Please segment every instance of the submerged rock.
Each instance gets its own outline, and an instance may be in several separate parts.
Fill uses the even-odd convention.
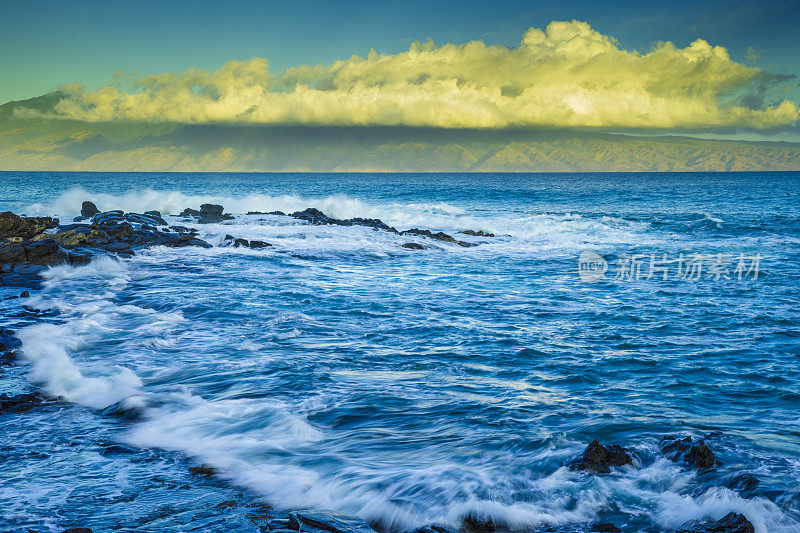
[[[47,399],[42,395],[38,393],[27,393],[14,396],[6,394],[0,394],[0,413],[21,413],[26,412],[47,402]]]
[[[342,513],[332,511],[308,510],[300,510],[289,514],[289,528],[298,531],[314,533],[320,532],[335,533],[374,533],[373,529],[359,517]]]
[[[77,527],[75,528],[69,528],[62,531],[62,533],[93,533],[91,529],[84,527]]]
[[[472,515],[467,515],[462,522],[462,528],[470,533],[490,533],[495,531],[496,527],[491,519],[485,520],[480,519]]]
[[[82,217],[90,218],[101,212],[94,203],[90,201],[83,201],[80,212]]]
[[[425,247],[417,243],[409,242],[410,243],[405,243],[401,245],[401,247],[414,250],[421,250],[425,249]]]
[[[695,443],[690,436],[685,437],[681,439],[673,436],[668,436],[663,438],[660,444],[662,453],[675,462],[682,461],[693,468],[700,469],[706,469],[713,468],[716,464],[716,456],[704,440],[700,440]]]
[[[199,475],[209,477],[216,475],[216,469],[208,465],[204,465],[191,467],[189,468],[189,472],[195,475]]]
[[[612,523],[598,523],[593,526],[591,531],[595,532],[606,533],[621,533],[621,530]]]
[[[473,230],[462,230],[464,231],[459,231],[458,233],[472,236],[485,237],[492,237],[496,236],[493,233],[485,232],[481,230],[477,231]]]
[[[719,520],[697,521],[682,526],[678,533],[754,533],[755,529],[753,525],[742,513],[730,512]]]
[[[251,240],[250,243],[250,247],[253,249],[258,249],[272,246],[271,244],[263,241],[257,240]]]
[[[569,465],[570,469],[575,470],[588,470],[598,473],[609,473],[612,466],[619,467],[634,464],[631,457],[620,445],[609,445],[605,446],[600,444],[598,440],[593,440],[584,451],[581,457]]]

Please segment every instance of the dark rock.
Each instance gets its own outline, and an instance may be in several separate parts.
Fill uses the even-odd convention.
[[[120,210],[113,210],[96,214],[92,218],[92,223],[99,226],[103,226],[119,224],[124,221],[124,212]]]
[[[152,226],[168,226],[167,222],[159,215],[147,214],[130,213],[126,213],[123,218],[129,222]]]
[[[389,226],[379,219],[352,218],[344,221],[350,225],[364,226],[373,228],[377,230],[382,230],[387,231],[393,233],[400,233],[393,227]]]
[[[201,466],[189,467],[189,472],[195,475],[200,475],[204,476],[209,477],[216,475],[216,469],[208,465],[203,465]]]
[[[617,445],[611,445],[603,446],[597,440],[593,440],[584,451],[581,457],[569,465],[571,470],[590,470],[597,473],[609,473],[611,466],[619,467],[626,465],[633,464],[631,457],[623,448]]]
[[[25,254],[28,261],[34,264],[48,266],[64,263],[68,262],[66,256],[57,242],[52,239],[45,239],[25,246]]]
[[[593,526],[591,531],[595,532],[610,533],[621,533],[621,530],[612,523],[598,523]]]
[[[469,515],[463,519],[462,524],[463,529],[470,533],[490,533],[495,531],[496,527],[492,520],[482,520],[472,515]]]
[[[73,218],[73,222],[84,222],[82,221],[90,220],[90,217],[81,216],[77,216]]]
[[[11,243],[13,244],[0,245],[0,264],[14,264],[27,261],[27,258],[24,247],[20,244],[16,243]]]
[[[81,208],[81,213],[80,211],[82,217],[90,218],[99,213],[100,211],[93,202],[89,201],[83,201]]]
[[[161,218],[162,216],[161,212],[157,210],[148,210],[150,211],[145,211],[144,215],[150,215],[152,216]]]
[[[699,445],[693,446],[691,448],[685,457],[686,462],[691,466],[700,469],[704,469],[713,468],[716,462],[715,455],[705,442],[701,442]]]
[[[456,245],[457,244],[462,247],[473,247],[478,245],[475,243],[471,243],[463,241],[456,241]]]
[[[374,530],[361,519],[359,517],[331,511],[304,510],[289,513],[289,527],[297,531],[301,531],[313,533],[374,533]]]
[[[730,512],[721,519],[716,521],[710,520],[702,522],[694,522],[684,525],[678,533],[754,533],[755,529],[752,523],[748,521],[746,517],[740,513]]]
[[[492,233],[487,232],[483,232],[482,230],[477,231],[473,230],[464,230],[457,233],[473,236],[484,237],[493,237],[496,236]]]
[[[133,228],[129,222],[122,222],[104,225],[104,231],[109,235],[113,237],[118,239],[127,237],[133,233]]]
[[[4,328],[0,328],[0,351],[4,352],[8,351],[12,351],[17,349],[21,347],[22,343],[14,334],[11,330]]]
[[[224,208],[222,205],[214,204],[202,204],[200,207],[200,216],[220,216],[223,214]]]
[[[250,247],[254,249],[258,249],[272,246],[271,244],[263,241],[257,240],[251,240],[250,243]]]
[[[184,226],[169,226],[169,229],[179,233],[198,233],[197,229],[193,228],[189,228]]]
[[[239,238],[235,238],[233,242],[233,246],[236,247],[249,247],[250,245],[249,241],[245,239]]]
[[[294,217],[294,218],[307,221],[315,225],[329,225],[352,226],[350,222],[333,218],[327,216],[316,208],[308,208],[303,211],[294,212],[290,216]]]
[[[222,513],[236,508],[240,505],[237,501],[233,500],[227,500],[229,501],[224,501],[214,506],[213,510],[218,513]]]
[[[193,209],[189,208],[185,208],[178,216],[185,217],[199,217],[200,215],[200,211]]]
[[[84,527],[77,527],[75,528],[70,528],[66,529],[61,533],[93,533],[91,529]]]
[[[748,473],[738,475],[725,484],[729,488],[737,492],[745,497],[751,497],[755,495],[760,484],[759,479],[753,475]]]
[[[413,228],[399,233],[402,235],[415,235],[424,236],[438,241],[455,243],[456,239],[451,236],[441,232],[434,233],[429,230],[425,230],[417,228]]]
[[[425,249],[425,247],[417,243],[409,242],[410,243],[405,243],[401,245],[401,247],[414,250],[420,250]]]
[[[279,211],[264,212],[256,211],[249,211],[248,210],[247,215],[275,215],[286,216],[286,213]]]
[[[30,297],[30,295],[29,291],[25,290],[20,293],[19,298],[26,298]]]
[[[0,238],[11,238],[30,239],[42,233],[46,230],[58,226],[58,220],[50,217],[22,217],[9,211],[0,213]]]
[[[666,436],[660,443],[662,453],[671,460],[676,462],[681,460],[691,467],[699,469],[704,469],[713,468],[716,464],[716,459],[714,454],[703,439],[694,444],[692,438],[687,436],[681,439],[671,436]]]
[[[11,396],[6,394],[0,394],[0,413],[17,413],[15,414],[26,412],[45,403],[47,399],[39,393],[28,393],[15,396]]]

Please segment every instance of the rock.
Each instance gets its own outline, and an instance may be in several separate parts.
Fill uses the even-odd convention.
[[[84,527],[77,527],[75,528],[70,528],[66,529],[61,533],[93,533],[91,529]]]
[[[49,266],[67,262],[66,256],[62,251],[58,243],[52,239],[45,239],[34,243],[25,247],[25,254],[28,261],[38,265]]]
[[[685,457],[686,462],[691,466],[700,469],[704,469],[713,468],[716,462],[715,455],[705,442],[701,442],[699,445],[693,446],[691,448]]]
[[[237,508],[239,505],[237,501],[233,500],[227,500],[229,501],[224,501],[214,506],[213,509],[214,511],[219,513],[226,512],[233,509]]]
[[[595,532],[610,533],[621,533],[621,530],[612,523],[598,523],[593,526],[591,531]]]
[[[147,213],[143,214],[133,213],[125,213],[124,218],[129,222],[153,226],[168,226],[167,222],[160,215],[151,214]]]
[[[286,213],[279,211],[264,212],[256,211],[249,211],[248,210],[247,215],[275,215],[286,216]]]
[[[235,238],[233,241],[233,246],[236,247],[249,247],[250,245],[249,241],[245,239],[239,238]]]
[[[200,215],[200,211],[193,209],[189,208],[185,208],[178,216],[185,217],[199,217]]]
[[[330,225],[351,226],[352,224],[346,221],[333,218],[327,216],[316,208],[308,208],[303,211],[294,212],[289,216],[309,222],[315,225]]]
[[[216,475],[216,469],[208,465],[204,465],[200,466],[190,467],[189,472],[195,475],[200,475],[204,476],[209,477]]]
[[[250,243],[250,248],[254,249],[258,249],[272,246],[271,244],[263,241],[257,240],[251,240]]]
[[[422,250],[426,248],[418,243],[410,242],[409,243],[405,243],[401,245],[401,247],[413,250]]]
[[[471,243],[463,241],[456,241],[456,245],[457,244],[462,247],[473,247],[478,245],[475,243]]]
[[[124,221],[124,212],[120,210],[111,210],[113,211],[102,212],[97,214],[92,217],[92,223],[99,226],[104,226],[120,224]]]
[[[176,232],[181,233],[194,233],[194,234],[198,233],[198,230],[194,228],[191,228],[183,226],[169,226],[169,229]]]
[[[144,215],[150,215],[152,216],[161,218],[162,216],[161,212],[157,210],[148,210],[150,211],[145,211]]]
[[[202,204],[200,207],[200,216],[220,216],[223,214],[224,208],[222,205],[214,204]]]
[[[748,473],[744,473],[738,475],[725,484],[729,488],[748,498],[755,495],[760,484],[759,479],[753,475]]]
[[[17,349],[21,347],[22,343],[14,334],[11,330],[4,328],[0,328],[0,351],[4,352],[8,351],[12,351]]]
[[[90,219],[90,217],[81,216],[77,216],[73,218],[73,222],[82,222]]]
[[[289,524],[290,528],[299,531],[314,533],[319,533],[323,532],[332,533],[374,533],[374,530],[369,526],[359,517],[331,511],[304,510],[289,513]]]
[[[596,473],[609,473],[611,466],[619,467],[626,465],[633,464],[631,457],[623,448],[617,445],[611,445],[603,446],[597,440],[593,440],[584,451],[581,457],[569,465],[570,469],[575,470],[590,470]]]
[[[400,233],[393,227],[389,226],[379,219],[352,218],[345,221],[351,225],[364,226],[373,228],[377,230],[381,230],[388,231],[392,233]]]
[[[22,217],[9,211],[0,213],[0,238],[18,237],[22,239],[30,239],[42,233],[46,230],[58,226],[58,220],[50,217]]]
[[[29,291],[25,290],[20,293],[19,298],[26,298],[30,297],[30,295]]]
[[[46,403],[46,398],[40,394],[36,393],[28,393],[15,396],[11,396],[7,394],[0,394],[0,413],[21,413],[26,412],[45,403]]]
[[[687,436],[681,439],[672,436],[668,436],[663,438],[660,444],[662,453],[671,460],[676,462],[681,460],[688,465],[694,468],[703,469],[713,468],[716,464],[716,459],[713,452],[704,440],[700,440],[696,443],[693,443],[692,438]]]
[[[90,218],[94,216],[100,212],[100,211],[93,202],[89,201],[83,201],[80,212],[82,217]]]
[[[464,230],[457,233],[473,236],[484,237],[493,237],[496,236],[492,233],[487,232],[483,232],[482,230],[477,231],[471,230]]]
[[[710,520],[702,522],[694,522],[684,525],[678,533],[755,533],[755,529],[753,525],[742,513],[730,512],[721,519],[716,521]]]
[[[413,228],[399,233],[402,235],[415,235],[424,236],[438,241],[455,243],[456,239],[451,236],[441,232],[434,233],[429,230],[425,230],[417,228]]]
[[[23,246],[17,243],[11,243],[13,244],[0,245],[0,264],[15,264],[27,261],[27,257]]]
[[[472,515],[467,515],[462,522],[462,528],[470,533],[490,533],[495,531],[496,527],[492,520],[482,520]]]

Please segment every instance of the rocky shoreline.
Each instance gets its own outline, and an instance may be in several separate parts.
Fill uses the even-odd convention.
[[[47,217],[26,217],[7,212],[0,214],[0,286],[37,289],[44,269],[62,264],[83,265],[100,255],[128,257],[143,249],[154,246],[211,248],[212,244],[199,238],[198,228],[169,224],[159,212],[127,213],[118,210],[102,212],[90,201],[83,203],[80,217],[63,226],[58,219]],[[303,510],[277,513],[264,506],[250,518],[255,530],[285,533],[302,531],[312,533],[373,533],[375,529],[358,517],[322,510]],[[462,240],[442,232],[416,228],[400,231],[378,219],[357,218],[347,219],[331,218],[313,207],[289,214],[279,212],[263,213],[251,212],[247,215],[287,216],[314,225],[360,226],[397,235],[418,238],[464,247],[478,246],[482,241]],[[602,444],[596,440],[588,445],[582,454],[565,465],[572,470],[584,471],[588,475],[604,476],[618,469],[642,467],[632,451],[615,444]],[[720,463],[706,440],[666,435],[660,443],[661,455],[687,468],[701,472],[715,469]],[[731,512],[718,520],[688,522],[676,531],[682,533],[754,533],[754,527],[743,514]],[[20,415],[57,401],[38,392],[31,392],[14,395],[0,394],[0,417]],[[219,223],[236,219],[219,205],[203,204],[199,210],[188,208],[177,215],[190,223],[204,224]],[[14,365],[21,344],[12,331],[0,327],[0,367]],[[503,524],[496,524],[486,517],[466,515],[459,530],[471,533],[484,533],[506,530]],[[270,243],[226,235],[221,245],[262,249],[273,247]],[[214,478],[217,474],[213,468],[203,465],[191,467],[190,471],[194,476]],[[618,524],[598,522],[587,526],[590,531],[623,531]],[[447,533],[453,530],[437,525],[418,528],[414,533]],[[467,229],[458,233],[479,239],[494,238],[492,233]],[[229,501],[217,506],[220,513],[241,507],[241,502]],[[424,250],[427,245],[415,241],[399,244],[403,249]],[[64,533],[85,533],[93,531],[86,527],[64,529]],[[25,290],[18,295],[22,308],[29,291]],[[540,531],[563,531],[541,527]]]

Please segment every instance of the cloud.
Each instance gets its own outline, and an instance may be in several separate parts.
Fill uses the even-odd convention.
[[[437,46],[432,41],[412,43],[408,51],[396,54],[378,54],[372,49],[366,57],[356,56],[327,65],[292,67],[281,73],[270,72],[266,58],[255,58],[248,61],[230,61],[214,72],[192,69],[182,73],[129,77],[122,73],[112,85],[91,92],[76,83],[61,88],[69,95],[56,106],[57,116],[93,122],[116,121],[330,125],[394,125],[463,128],[550,127],[680,129],[740,128],[762,130],[797,124],[800,114],[797,104],[787,99],[768,106],[741,105],[741,96],[771,77],[758,69],[732,61],[724,48],[699,39],[682,49],[669,42],[658,43],[645,53],[623,50],[613,38],[595,31],[586,22],[551,22],[543,31],[534,27],[525,32],[518,47],[487,45],[481,41]]]

